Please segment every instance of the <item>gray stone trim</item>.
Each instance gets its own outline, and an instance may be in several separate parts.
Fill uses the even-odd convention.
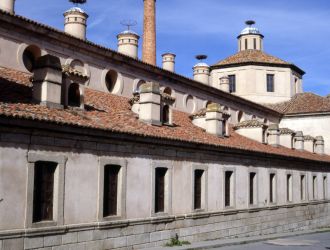
[[[151,206],[151,217],[158,217],[167,216],[171,214],[172,212],[172,185],[173,179],[172,181],[173,175],[173,170],[172,162],[168,162],[168,164],[164,162],[160,161],[153,161],[152,164],[151,169],[152,167],[151,176],[152,189]],[[155,180],[155,176],[156,168],[166,168],[167,172],[165,178],[165,208],[163,213],[155,213],[155,184],[156,186]]]
[[[258,169],[253,167],[249,167],[247,171],[248,171],[247,178],[248,178],[247,183],[248,196],[247,199],[247,207],[254,208],[259,206],[259,173]],[[255,191],[253,195],[254,196],[254,200],[253,204],[250,204],[250,194],[249,190],[250,186],[250,173],[254,173],[256,174],[255,179],[256,177],[256,186],[254,190]]]
[[[194,164],[192,165],[191,178],[191,206],[192,212],[206,212],[208,209],[208,167],[204,165],[198,164]],[[194,190],[194,174],[195,170],[203,170],[204,172],[202,180],[202,190],[201,205],[201,209],[194,209],[194,195],[195,197]]]
[[[29,151],[27,155],[27,175],[26,204],[25,224],[25,228],[36,228],[43,227],[56,226],[63,225],[64,221],[64,181],[65,165],[67,160],[66,156],[48,152],[43,152],[39,151],[37,152],[33,152]],[[44,161],[55,162],[58,164],[55,173],[54,187],[53,210],[53,221],[47,222],[49,221],[34,223],[32,222],[33,216],[33,200],[34,178],[34,169],[36,161]]]
[[[236,206],[236,168],[234,167],[224,167],[222,173],[222,188],[223,192],[222,197],[222,206],[224,210],[229,209],[231,210],[235,208]],[[232,174],[232,183],[231,188],[232,186],[231,195],[232,205],[228,207],[229,206],[225,206],[225,173],[228,171],[234,172]]]
[[[270,183],[270,174],[275,174],[275,188],[273,188],[273,190],[275,194],[273,198],[274,201],[274,199],[276,200],[271,203],[270,202],[270,190],[268,190],[268,202],[267,202],[269,206],[273,206],[277,204],[278,200],[278,174],[276,169],[269,169],[268,172],[268,185],[269,183],[268,187],[269,189]]]
[[[299,189],[300,193],[299,191],[300,196],[299,199],[301,202],[305,202],[308,201],[309,197],[308,192],[308,173],[306,172],[300,172],[299,175]],[[302,200],[301,197],[302,196],[301,191],[301,177],[304,176],[305,180],[304,178],[305,184],[304,182],[305,187],[305,191],[304,189],[305,195],[305,199]]]
[[[124,219],[126,216],[126,200],[127,166],[127,160],[122,158],[114,157],[104,157],[99,157],[99,168],[98,172],[99,177],[98,184],[98,207],[97,220],[101,222],[104,221],[110,221]],[[103,215],[103,210],[104,188],[104,167],[107,165],[116,165],[120,166],[119,179],[117,198],[117,215],[113,216],[105,217]]]

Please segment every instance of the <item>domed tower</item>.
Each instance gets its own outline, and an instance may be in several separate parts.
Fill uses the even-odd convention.
[[[247,26],[247,27],[243,29],[238,37],[238,51],[251,50],[258,50],[263,51],[263,39],[264,37],[256,27],[254,27],[255,23],[255,21],[251,20],[249,20],[245,22]]]
[[[84,40],[86,39],[86,31],[87,21],[88,15],[81,8],[77,7],[73,7],[65,12],[64,14],[65,20],[65,26],[64,28],[65,32],[71,35]]]
[[[118,44],[118,52],[129,56],[134,58],[138,58],[138,45],[140,36],[132,30],[129,29],[122,32],[118,35],[117,34]]]
[[[210,70],[210,66],[204,62],[202,61],[208,57],[205,55],[198,55],[197,54],[196,59],[200,61],[200,62],[196,64],[193,68],[193,70],[194,80],[200,82],[204,84],[209,85]]]

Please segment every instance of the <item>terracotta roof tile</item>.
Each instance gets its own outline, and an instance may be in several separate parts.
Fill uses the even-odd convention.
[[[129,134],[154,138],[165,139],[209,145],[217,147],[237,149],[262,153],[274,154],[283,157],[283,156],[294,157],[326,162],[330,162],[330,156],[325,156],[310,153],[306,151],[302,152],[288,149],[281,147],[277,148],[262,144],[239,135],[232,130],[230,138],[221,138],[207,133],[202,129],[193,125],[188,114],[177,111],[173,112],[174,127],[164,126],[160,127],[156,126],[151,126],[138,120],[137,116],[131,111],[131,107],[127,98],[93,90],[89,89],[85,90],[86,109],[83,111],[78,111],[67,109],[50,109],[27,101],[25,96],[31,96],[32,89],[29,80],[30,75],[19,72],[14,73],[10,70],[0,68],[0,86],[3,88],[14,89],[18,87],[25,87],[19,93],[24,95],[23,102],[19,98],[10,102],[6,102],[10,97],[3,97],[3,93],[0,91],[0,117],[17,118],[55,123],[65,125],[70,125],[113,132]],[[12,75],[12,79],[7,78]],[[14,87],[9,87],[14,84]]]
[[[264,123],[257,120],[246,120],[248,121],[243,121],[239,123],[237,123],[234,127],[234,129],[246,128],[251,127],[264,127],[267,125],[265,124]]]
[[[307,93],[309,92],[305,93],[297,94],[289,101],[275,104],[265,104],[266,106],[279,112],[285,114],[292,114],[311,113],[326,112],[330,112],[330,98],[322,97],[317,95],[313,93]]]

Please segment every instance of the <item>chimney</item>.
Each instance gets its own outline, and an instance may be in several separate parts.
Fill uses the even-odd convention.
[[[166,70],[173,72],[175,71],[175,61],[176,55],[171,53],[166,53],[162,55],[163,69]]]
[[[294,138],[294,147],[296,150],[303,151],[304,149],[304,139],[303,132],[301,131],[297,131]]]
[[[61,64],[59,58],[51,55],[44,55],[46,56],[39,57],[36,62],[36,65],[34,69],[33,84],[33,99],[37,102],[48,107],[53,108],[64,108],[61,104],[61,96],[62,74],[62,69]]]
[[[209,85],[210,67],[205,63],[201,62],[197,64],[193,67],[194,80],[200,82],[204,84]]]
[[[156,9],[156,0],[144,0],[144,23],[143,44],[143,52],[142,59],[143,61],[152,65],[156,65],[156,17],[155,13]]]
[[[158,83],[150,82],[145,82],[147,83],[143,83],[140,87],[140,91],[139,112],[139,119],[147,123],[160,126],[162,124],[160,115],[161,113],[161,101],[160,88]]]
[[[270,124],[268,127],[268,144],[274,147],[279,147],[280,143],[280,136],[279,125],[277,124]]]
[[[293,139],[294,141],[295,132],[293,130],[286,128],[280,128],[280,145],[291,149],[294,148]]]
[[[221,108],[220,104],[214,103],[212,103],[207,106],[205,120],[205,124],[206,132],[220,137],[228,136],[228,123],[227,121],[229,117],[227,114],[224,114]]]
[[[0,9],[2,10],[10,13],[13,14],[15,13],[14,9],[15,5],[15,0],[1,0],[0,3]]]
[[[220,90],[221,90],[228,93],[230,92],[230,85],[229,78],[228,76],[224,76],[220,78]]]
[[[117,36],[118,42],[118,52],[126,55],[136,59],[138,58],[138,44],[140,36],[134,32],[130,30],[125,30],[127,31],[122,32]]]
[[[88,15],[81,8],[77,7],[73,7],[64,13],[65,20],[65,24],[64,31],[69,34],[77,38],[84,40],[86,39],[86,31],[87,21]]]
[[[315,138],[309,135],[305,136],[304,137],[304,148],[305,150],[310,152],[313,153],[314,153],[315,139]]]
[[[315,143],[315,153],[318,154],[322,155],[325,154],[324,149],[324,140],[322,136],[316,136],[315,139],[316,140]]]

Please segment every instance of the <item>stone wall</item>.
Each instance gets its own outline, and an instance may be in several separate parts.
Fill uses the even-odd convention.
[[[139,248],[164,244],[177,233],[183,239],[191,241],[279,232],[325,226],[330,225],[329,210],[329,181],[325,198],[320,177],[326,176],[330,178],[328,165],[318,163],[276,158],[265,155],[258,155],[225,149],[216,149],[211,147],[164,140],[160,142],[150,138],[143,138],[103,131],[93,131],[81,129],[34,123],[20,121],[20,127],[16,125],[6,126],[0,119],[0,196],[0,239],[2,250],[13,249],[38,249],[80,249],[84,247],[88,249],[113,249],[133,246]],[[60,162],[66,175],[57,182],[65,187],[57,198],[64,205],[58,209],[60,214],[54,223],[41,225],[31,223],[31,207],[32,207],[30,170],[37,159]],[[116,162],[126,166],[126,184],[121,198],[124,202],[121,217],[107,219],[100,216],[100,174],[102,163],[107,161]],[[156,166],[169,168],[171,182],[169,190],[171,194],[166,213],[156,215],[153,211],[153,171]],[[204,169],[207,177],[203,185],[206,189],[204,199],[205,206],[198,211],[193,208],[193,189],[192,178],[194,169]],[[227,169],[233,171],[235,176],[234,195],[234,204],[229,208],[224,206],[224,173]],[[251,206],[248,201],[248,174],[252,171],[257,173],[257,202]],[[277,173],[277,182],[276,203],[269,203],[269,173]],[[293,200],[288,203],[285,197],[287,172],[293,175]],[[306,190],[306,200],[300,201],[299,186],[299,174],[305,174],[309,184]],[[311,176],[319,176],[317,197],[312,198]],[[10,248],[10,244],[19,244],[14,246]]]

